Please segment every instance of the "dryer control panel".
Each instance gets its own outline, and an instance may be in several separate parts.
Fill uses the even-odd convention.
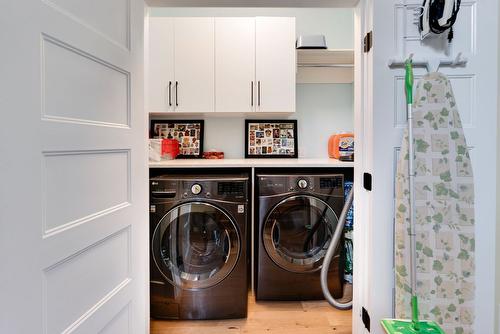
[[[344,176],[341,174],[327,174],[323,175],[257,175],[260,196],[269,196],[287,193],[290,192],[305,192],[316,193],[322,195],[343,196],[344,189]]]

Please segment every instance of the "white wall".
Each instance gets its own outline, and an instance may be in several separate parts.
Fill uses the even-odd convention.
[[[353,123],[353,88],[351,84],[298,84],[297,89],[297,112],[290,116],[263,117],[262,115],[223,117],[204,116],[200,115],[195,116],[189,115],[184,116],[177,115],[176,119],[205,119],[204,151],[213,149],[225,152],[225,158],[239,158],[244,157],[244,118],[263,119],[276,119],[281,118],[298,120],[299,156],[309,158],[327,157],[327,146],[328,138],[331,134],[344,131],[352,131]],[[170,119],[175,116],[155,116],[154,119]]]
[[[344,131],[353,131],[353,84],[298,84],[297,88],[296,101],[296,112],[289,116],[265,116],[261,115],[224,117],[208,115],[202,116],[179,116],[175,118],[190,119],[205,119],[204,151],[212,149],[224,151],[226,158],[240,158],[244,156],[244,118],[261,118],[270,119],[285,118],[298,120],[299,156],[308,158],[327,157],[327,144],[328,138],[331,134]],[[296,16],[297,34],[325,34],[329,48],[352,49],[354,36],[353,27],[353,9],[313,8],[150,8],[150,16]]]

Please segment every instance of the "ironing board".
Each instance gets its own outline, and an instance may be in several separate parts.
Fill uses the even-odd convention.
[[[466,141],[451,85],[448,79],[442,73],[429,73],[418,82],[415,93],[413,115],[413,124],[415,143],[415,202],[417,245],[417,294],[419,298],[420,318],[436,321],[446,333],[460,334],[473,333],[474,319],[474,183],[471,163]],[[395,226],[396,318],[411,318],[410,300],[409,253],[409,240],[408,231],[409,221],[408,134],[405,130],[398,162],[396,178]]]

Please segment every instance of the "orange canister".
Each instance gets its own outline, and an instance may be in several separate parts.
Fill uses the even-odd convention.
[[[330,136],[328,144],[328,153],[330,158],[338,159],[344,161],[354,161],[354,133],[341,133]]]

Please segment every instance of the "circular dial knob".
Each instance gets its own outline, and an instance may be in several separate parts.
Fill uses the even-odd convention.
[[[298,187],[301,189],[306,189],[308,187],[308,183],[307,180],[303,179],[299,179],[297,183]]]
[[[200,184],[193,184],[191,188],[191,192],[195,195],[197,195],[201,193],[202,189],[202,188]]]

